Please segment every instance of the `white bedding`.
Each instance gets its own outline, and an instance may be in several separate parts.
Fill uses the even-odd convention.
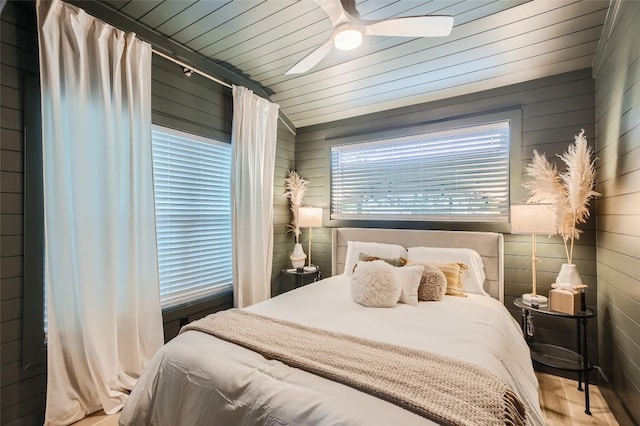
[[[430,425],[429,421],[394,405],[345,386],[264,358],[256,353],[200,332],[188,331],[169,342],[151,361],[126,403],[120,421],[120,425],[195,425],[208,424],[231,425]],[[365,308],[351,301],[348,276],[339,275],[306,286],[248,308],[252,312],[305,325],[434,352],[483,366],[509,384],[516,392],[527,407],[530,425],[544,424],[538,401],[538,389],[528,350],[517,324],[501,303],[487,296],[471,295],[466,298],[447,296],[440,302],[420,302],[418,306],[399,304],[392,308]]]

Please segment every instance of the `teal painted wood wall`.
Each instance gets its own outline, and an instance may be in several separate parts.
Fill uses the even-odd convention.
[[[601,66],[597,69],[596,86],[596,107],[598,191],[604,194],[597,201],[597,298],[600,365],[611,385],[626,407],[635,424],[640,424],[640,140],[640,25],[640,2],[621,1],[614,30],[608,40]]]

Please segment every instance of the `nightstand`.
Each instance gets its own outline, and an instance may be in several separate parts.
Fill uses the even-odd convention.
[[[297,269],[281,269],[280,274],[280,284],[281,292],[287,291],[296,288],[298,288],[319,280],[321,275],[320,269],[318,268],[314,271],[306,271]]]
[[[584,380],[585,408],[585,413],[591,415],[589,404],[589,372],[594,366],[588,362],[587,333],[587,320],[596,316],[596,312],[590,308],[572,315],[551,310],[547,307],[534,307],[523,303],[522,298],[518,298],[513,303],[522,310],[522,330],[530,347],[532,360],[549,367],[578,373],[578,390],[583,391],[582,384]],[[577,333],[576,352],[556,345],[533,342],[533,314],[545,315],[576,320]]]

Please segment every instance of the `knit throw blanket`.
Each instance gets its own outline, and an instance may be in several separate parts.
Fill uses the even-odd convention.
[[[183,327],[180,333],[190,330],[201,331],[257,352],[263,356],[349,386],[388,401],[442,425],[525,425],[525,407],[507,384],[484,369],[475,365],[432,353],[308,327],[235,309],[231,309],[208,316]]]

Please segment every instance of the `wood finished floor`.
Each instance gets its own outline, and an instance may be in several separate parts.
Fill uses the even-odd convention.
[[[584,393],[577,389],[577,381],[542,373],[536,373],[540,389],[540,404],[548,426],[558,426],[565,425],[578,426],[589,425],[618,426],[618,423],[609,408],[598,387],[593,385],[589,385],[590,406],[591,416],[584,413]]]
[[[581,426],[585,425],[618,426],[618,424],[601,394],[597,386],[590,386],[590,402],[592,415],[590,416],[584,413],[584,393],[577,390],[577,382],[572,380],[541,373],[536,373],[540,388],[540,403],[548,426]],[[74,426],[117,426],[120,413],[109,416],[100,411],[74,424]]]

